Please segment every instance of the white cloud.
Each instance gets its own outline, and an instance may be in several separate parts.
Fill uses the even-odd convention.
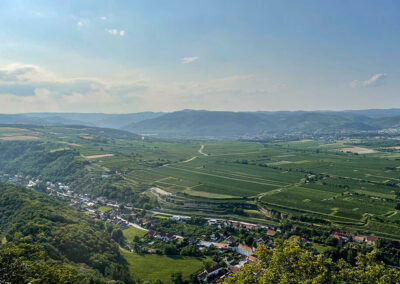
[[[56,75],[43,69],[36,65],[15,63],[16,64],[11,64],[6,66],[0,67],[0,85],[5,82],[8,83],[23,83],[40,82],[59,81],[63,80]]]
[[[372,76],[372,77],[364,81],[355,80],[351,82],[350,83],[349,85],[354,88],[359,87],[367,87],[376,86],[383,83],[383,81],[387,76],[387,75],[383,73],[379,73]]]
[[[106,21],[107,19],[107,17],[105,16],[101,16],[99,19],[103,21]]]
[[[199,59],[199,57],[195,56],[193,57],[185,57],[181,59],[181,63],[184,64],[188,64],[193,62]]]
[[[0,113],[31,112],[93,112],[124,113],[150,110],[157,111],[170,111],[188,108],[223,110],[239,110],[260,109],[260,106],[266,106],[270,105],[272,95],[282,92],[282,84],[276,83],[264,76],[244,75],[219,78],[212,80],[186,81],[162,81],[158,79],[145,77],[137,73],[127,73],[113,80],[109,78],[71,78],[56,74],[36,65],[12,64],[0,68]],[[289,93],[288,89],[284,92]]]
[[[111,35],[115,35],[114,36],[118,35],[122,37],[125,35],[125,30],[111,29],[106,29],[105,31]]]
[[[81,28],[89,25],[90,21],[89,19],[85,18],[83,19],[79,19],[76,24],[79,27],[77,28]]]

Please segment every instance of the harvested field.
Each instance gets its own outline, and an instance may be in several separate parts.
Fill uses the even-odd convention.
[[[338,151],[343,152],[348,152],[353,153],[364,154],[375,153],[375,151],[371,149],[359,147],[351,147],[347,148],[344,148],[338,149]]]
[[[303,140],[293,141],[293,143],[299,143],[308,142],[312,142],[315,140],[311,139],[301,139]]]
[[[171,193],[164,190],[160,188],[156,187],[153,187],[149,190],[153,193],[158,194],[156,195],[168,196],[172,196],[172,194]]]
[[[282,165],[294,163],[291,161],[279,161],[277,162],[270,163],[267,165]]]
[[[211,192],[196,191],[191,189],[187,189],[183,191],[185,193],[192,196],[209,198],[216,199],[228,199],[237,198],[237,196],[233,196],[224,194],[210,193]]]
[[[40,138],[36,136],[32,136],[16,135],[9,135],[7,136],[0,137],[0,140],[11,141],[15,141],[32,140],[37,140]]]
[[[90,159],[94,159],[106,157],[111,157],[115,155],[113,154],[104,154],[100,155],[95,155],[87,156],[84,158]]]
[[[0,127],[0,131],[5,131],[20,132],[28,131],[30,130],[22,128],[6,127]]]

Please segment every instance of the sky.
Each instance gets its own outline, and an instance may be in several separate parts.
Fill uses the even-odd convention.
[[[400,1],[338,0],[333,1],[203,0],[166,0],[120,1],[114,0],[42,1],[1,0],[0,5],[0,113],[47,112],[84,112],[129,113],[145,111],[174,111],[184,109],[230,110],[230,111],[327,110],[382,108],[400,108]]]

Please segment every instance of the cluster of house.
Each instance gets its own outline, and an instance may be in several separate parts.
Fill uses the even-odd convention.
[[[336,231],[331,233],[331,237],[332,237],[338,240],[338,243],[342,245],[350,241],[353,241],[359,243],[364,243],[368,245],[374,246],[375,245],[377,240],[378,240],[378,237],[374,236],[365,236],[355,235],[347,233],[337,232]]]
[[[211,281],[210,280],[214,278],[220,274],[224,271],[224,268],[219,264],[215,264],[215,265],[207,269],[206,269],[197,276],[198,280],[203,283],[207,283]]]
[[[176,237],[175,236],[175,235],[169,233],[161,232],[153,230],[149,230],[148,232],[148,236],[164,241],[168,242]]]
[[[96,203],[96,202],[90,199],[88,195],[89,194],[78,194],[73,192],[68,185],[63,184],[59,182],[55,183],[55,184],[47,182],[47,190],[49,191],[49,195],[57,196],[58,197],[71,202],[71,203],[77,205],[75,206],[83,205],[89,208],[92,208]]]
[[[234,239],[231,235],[221,242],[217,243],[203,241],[199,241],[197,245],[205,247],[214,246],[220,250],[228,250],[238,254],[242,257],[239,263],[234,265],[232,264],[234,260],[228,256],[225,257],[224,260],[227,265],[228,269],[225,269],[218,264],[217,264],[210,268],[203,271],[197,277],[200,282],[210,282],[210,278],[215,279],[217,275],[221,279],[223,279],[232,273],[236,273],[245,264],[251,262],[256,262],[257,260],[254,255],[255,251],[255,247],[251,247],[241,243],[236,244]],[[265,236],[263,236],[255,241],[256,247],[262,243],[271,249],[274,245],[273,240]],[[267,236],[273,236],[276,234],[276,231],[270,229]]]
[[[400,133],[400,129],[396,128],[387,128],[389,129],[378,130],[378,133],[383,134],[395,134]]]
[[[68,185],[64,184],[61,182],[51,183],[49,180],[48,182],[47,180],[46,185],[48,188],[49,189],[58,189],[62,191],[70,191],[70,187]]]
[[[39,179],[30,179],[28,182],[27,186],[28,188],[32,188],[36,186],[40,181]]]
[[[203,283],[211,282],[210,279],[215,280],[217,277],[221,280],[227,277],[231,274],[237,273],[240,268],[244,266],[244,264],[253,262],[257,262],[257,258],[254,254],[256,249],[255,247],[251,247],[240,243],[236,245],[233,237],[230,236],[220,243],[211,243],[211,245],[215,245],[215,247],[221,250],[230,250],[242,256],[238,264],[233,264],[233,259],[227,255],[224,260],[227,265],[227,269],[225,269],[218,264],[203,271],[197,276],[199,281]],[[275,236],[276,231],[269,229],[267,231],[267,235],[260,238],[255,241],[255,246],[257,247],[263,243],[267,248],[272,249],[274,246],[273,240],[266,236]],[[306,238],[299,236],[293,236],[300,244],[305,245],[309,243],[309,242]],[[198,243],[201,245],[207,245],[211,242],[202,241]]]
[[[262,228],[268,228],[268,226],[257,224],[253,224],[242,222],[228,220],[220,219],[208,219],[207,221],[208,225],[215,225],[219,228],[226,227],[231,227],[237,229],[242,229],[242,228],[250,231]],[[270,231],[274,231],[275,230],[270,229]]]
[[[24,176],[19,174],[13,175],[3,173],[1,174],[0,175],[0,181],[2,181],[15,185],[19,186],[20,185],[24,185],[32,178],[28,175],[29,176]]]
[[[102,212],[98,210],[94,210],[92,216],[93,214],[93,217],[105,220],[114,224],[119,225],[119,226],[122,230],[128,228],[129,226],[129,222],[125,220],[120,217],[119,216],[121,210],[117,208],[114,208],[107,212]]]

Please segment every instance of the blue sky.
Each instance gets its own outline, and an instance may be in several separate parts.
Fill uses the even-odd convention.
[[[171,111],[185,108],[219,110],[291,110],[388,108],[400,107],[400,32],[400,1],[245,1],[233,0],[193,1],[189,0],[173,1],[30,1],[2,0],[0,6],[0,112],[60,111],[103,112]]]

